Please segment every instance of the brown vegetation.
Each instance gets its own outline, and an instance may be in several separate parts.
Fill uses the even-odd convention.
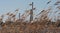
[[[51,6],[49,9],[41,11],[42,12],[38,14],[40,15],[37,19],[36,17],[36,21],[34,20],[33,20],[28,23],[23,20],[27,19],[25,18],[30,15],[30,10],[28,10],[23,14],[20,16],[19,14],[19,19],[15,20],[17,19],[15,17],[18,11],[18,9],[14,11],[16,12],[13,13],[9,13],[11,12],[7,13],[8,17],[8,18],[5,22],[4,24],[3,21],[2,21],[4,16],[2,15],[0,19],[0,33],[60,33],[60,20],[55,21],[57,22],[52,22],[50,18],[49,20],[48,13],[50,12],[51,8]],[[52,1],[50,1],[46,4],[48,4]],[[58,2],[54,5],[57,5],[57,3],[60,3],[60,2]],[[20,19],[21,16],[22,19]],[[13,21],[10,20],[13,19]],[[59,8],[60,9],[59,7],[56,8]],[[14,15],[14,13],[15,13],[15,14]],[[39,19],[38,20],[38,18],[39,18]]]
[[[42,21],[42,23],[39,22],[27,23],[26,22],[14,22],[14,23],[8,23],[7,22],[1,25],[0,33],[50,33],[51,32],[51,33],[57,33],[60,32],[60,27],[57,27],[57,25],[56,26],[54,26],[55,24],[53,25],[53,24],[51,24],[52,22],[50,22],[50,24],[46,24],[46,21]],[[45,22],[45,23],[44,23]],[[43,24],[42,24],[43,23]]]

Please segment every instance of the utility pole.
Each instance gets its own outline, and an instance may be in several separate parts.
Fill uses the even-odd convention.
[[[32,4],[29,5],[32,6],[32,9],[30,11],[30,22],[33,21],[33,10],[35,10],[35,8],[33,8],[33,3],[32,1]]]
[[[19,14],[19,21],[20,19],[20,12]]]

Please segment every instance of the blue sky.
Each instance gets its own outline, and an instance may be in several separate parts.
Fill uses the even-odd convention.
[[[24,13],[25,10],[27,9],[31,9],[31,6],[29,6],[29,5],[31,2],[34,2],[34,7],[36,7],[36,10],[34,10],[34,12],[35,14],[38,14],[41,10],[48,8],[49,6],[55,6],[53,5],[55,3],[55,1],[57,1],[57,0],[51,0],[51,3],[50,4],[47,4],[48,1],[50,1],[50,0],[0,0],[0,16],[1,14],[4,14],[8,12],[14,12],[15,10],[19,8],[19,11],[21,14]],[[52,9],[55,10],[55,9]],[[54,7],[53,7],[54,8]]]
[[[36,7],[35,13],[38,12],[48,6],[47,5],[46,3],[50,0],[0,0],[0,14],[3,14],[8,12],[11,11],[11,12],[18,8],[19,8],[20,13],[23,13],[24,11],[24,10],[32,8],[28,5],[32,2],[34,2],[34,7]]]

